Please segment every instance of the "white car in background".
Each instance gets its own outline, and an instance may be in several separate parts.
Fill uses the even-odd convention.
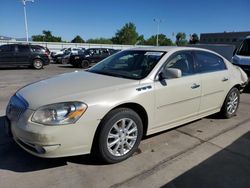
[[[240,67],[250,75],[249,72],[250,74],[250,35],[249,37],[245,37],[247,38],[241,43],[240,47],[236,50],[234,55],[232,59],[232,63]]]
[[[240,101],[240,94],[249,79],[242,69],[233,65],[223,57],[212,51],[197,48],[179,47],[150,47],[132,49],[119,52],[105,59],[88,70],[64,74],[34,83],[22,88],[11,98],[6,111],[5,129],[13,135],[14,140],[25,150],[34,155],[41,157],[58,157],[85,154],[92,152],[108,163],[114,163],[122,161],[129,157],[136,151],[143,136],[152,134],[169,129],[201,118],[212,114],[220,112],[222,117],[229,118],[235,115]]]

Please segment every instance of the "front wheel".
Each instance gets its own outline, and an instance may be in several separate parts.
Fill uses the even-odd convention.
[[[98,154],[101,158],[103,160],[108,163],[116,163],[124,160],[131,156],[137,149],[142,137],[143,131],[143,125],[141,119],[138,114],[134,111],[130,109],[126,108],[120,108],[112,111],[104,118],[100,126],[101,126],[100,132],[97,145]]]
[[[43,68],[43,64],[42,60],[38,59],[35,59],[33,62],[33,68],[37,69],[38,70],[42,69]]]
[[[82,62],[80,64],[80,68],[87,69],[88,68],[90,64],[88,60],[82,60]]]
[[[236,88],[232,88],[229,92],[226,98],[222,107],[221,112],[222,116],[226,118],[230,118],[234,116],[235,116],[239,106],[240,98],[240,93],[238,89]]]

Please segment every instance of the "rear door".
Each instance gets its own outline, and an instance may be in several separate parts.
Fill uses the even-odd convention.
[[[229,75],[228,70],[225,63],[223,59],[215,54],[209,52],[201,51],[195,51],[195,56],[197,64],[198,71],[201,77],[202,88],[202,92],[200,108],[199,113],[201,114],[205,114],[220,109],[224,101],[226,95],[229,90]]]
[[[30,46],[28,45],[17,45],[16,60],[17,64],[20,65],[26,65],[30,64],[31,53]]]

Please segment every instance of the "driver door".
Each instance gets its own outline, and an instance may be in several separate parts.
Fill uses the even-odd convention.
[[[178,78],[172,78],[167,76],[163,83],[160,81],[155,81],[155,128],[161,130],[171,128],[175,126],[179,123],[184,122],[190,118],[197,115],[199,110],[200,103],[201,97],[201,84],[200,75],[196,74],[195,67],[194,58],[192,53],[188,51],[183,51],[174,54],[168,58],[161,71],[167,71],[167,69],[172,68],[178,69],[182,71],[182,76]]]

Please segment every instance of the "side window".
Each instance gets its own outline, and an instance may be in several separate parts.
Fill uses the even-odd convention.
[[[24,45],[20,45],[19,47],[18,45],[18,52],[21,53],[25,53],[30,52],[29,46]]]
[[[168,69],[173,68],[180,69],[182,73],[182,76],[186,76],[191,75],[195,73],[194,68],[194,60],[193,55],[189,52],[181,52],[171,56],[170,57],[167,61],[163,68],[168,77]]]
[[[14,46],[12,45],[2,45],[4,46],[0,46],[0,52],[6,52],[4,53],[9,52],[14,52],[15,50]]]
[[[31,50],[34,52],[40,52],[45,51],[43,48],[36,46],[31,46]]]
[[[206,73],[210,72],[219,71],[227,69],[225,64],[223,60],[223,59],[216,55],[208,52],[197,51],[196,54],[196,58],[198,65],[198,71],[201,73]]]
[[[101,50],[99,49],[95,49],[93,55],[97,55],[96,56],[101,54]]]
[[[241,45],[240,46],[239,50],[237,51],[237,55],[248,56],[250,56],[250,39],[245,39]]]
[[[102,54],[106,55],[110,54],[109,53],[108,49],[104,49],[102,52]]]

